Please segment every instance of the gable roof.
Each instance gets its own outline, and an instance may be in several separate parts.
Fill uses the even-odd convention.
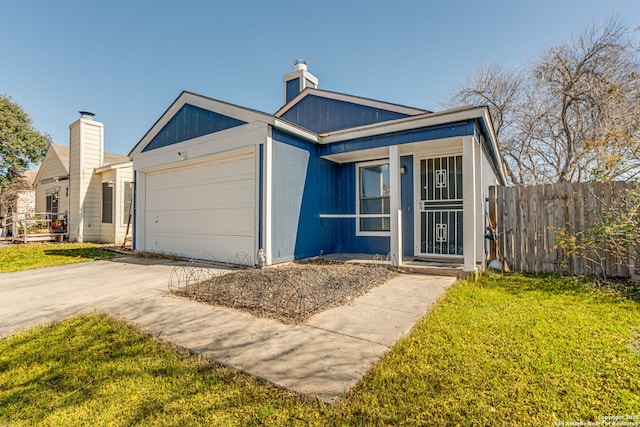
[[[260,122],[314,143],[324,145],[404,131],[421,127],[437,126],[465,121],[476,121],[488,138],[487,149],[492,157],[491,161],[502,181],[507,182],[502,157],[499,153],[491,119],[487,107],[467,107],[435,112],[360,97],[322,90],[306,88],[273,115],[190,92],[184,90],[129,153],[129,159],[142,152],[153,142],[155,138],[171,126],[171,122],[184,111],[186,121],[190,120],[184,106],[196,107],[205,114],[214,113],[210,117],[214,119],[228,120],[227,124],[222,124],[220,129],[207,132],[205,128],[188,136],[194,130],[186,130],[182,136],[174,134],[168,143],[152,148],[157,148],[233,127],[236,120],[240,125],[255,122]],[[331,108],[338,106],[334,113],[341,108],[354,108],[364,119],[360,122],[353,122],[348,126],[322,131],[311,129],[303,124],[292,119],[288,113],[296,111],[296,106],[304,104],[305,100],[310,99],[312,104],[319,98],[333,104]],[[340,123],[339,120],[330,123]]]
[[[34,183],[37,176],[38,172],[37,170],[27,169],[20,171],[19,175],[22,180],[28,184],[30,188],[33,188]]]
[[[407,116],[427,113],[431,113],[431,111],[378,100],[331,91],[311,88],[306,88],[290,101],[280,108],[274,115],[279,118],[286,112],[307,96],[312,95],[335,100],[372,107],[380,109],[403,114]]]
[[[103,158],[103,166],[105,166],[113,164],[126,162],[130,161],[129,157],[126,155],[110,153],[105,152]]]
[[[266,123],[273,123],[273,116],[263,112],[222,101],[187,91],[183,91],[166,110],[129,153],[129,158],[143,151],[150,145],[155,149],[169,144],[159,140],[163,138],[163,133],[169,133],[174,132],[173,137],[170,143],[174,143],[217,131],[252,122],[259,121]],[[186,121],[194,120],[194,116],[200,113],[209,119],[209,123],[199,125],[196,130],[190,130],[176,123],[174,119],[182,114]]]
[[[46,159],[50,152],[54,153],[59,160],[65,171],[66,175],[69,175],[69,161],[70,153],[69,146],[51,143],[40,167],[36,173],[33,182],[38,182],[40,176],[43,170],[42,167]],[[108,153],[105,152],[103,156],[103,166],[106,166],[130,161],[127,155]]]
[[[69,147],[67,146],[51,143],[49,149],[49,150],[53,151],[57,156],[65,169],[67,174],[69,173]]]
[[[317,133],[324,133],[408,117],[421,114],[430,113],[430,111],[346,94],[310,88],[306,88],[276,112],[275,116],[296,124]]]

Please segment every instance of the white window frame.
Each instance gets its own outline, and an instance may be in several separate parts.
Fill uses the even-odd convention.
[[[360,214],[360,169],[363,167],[386,165],[390,165],[389,158],[381,160],[357,163],[355,165],[356,185],[355,189],[356,219],[356,236],[366,236],[391,237],[391,231],[360,231],[360,218],[390,218],[391,214]]]
[[[113,180],[103,181],[101,184],[101,194],[100,198],[101,212],[101,224],[108,224],[112,225],[116,223],[115,212],[115,184]],[[104,184],[107,184],[107,187],[111,188],[111,222],[102,222],[104,219],[104,214],[105,210],[104,203]]]
[[[129,212],[126,208],[126,200],[125,196],[127,187],[130,187],[131,193],[131,214],[133,217],[133,196],[134,190],[133,185],[133,181],[122,180],[122,202],[121,206],[122,212],[121,225],[126,226],[128,222],[128,216]]]

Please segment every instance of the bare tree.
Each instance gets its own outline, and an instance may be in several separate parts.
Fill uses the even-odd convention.
[[[467,83],[456,91],[445,105],[451,106],[470,105],[488,105],[491,113],[502,150],[506,160],[510,180],[517,185],[549,182],[580,181],[593,178],[629,178],[640,171],[640,140],[638,136],[640,125],[639,93],[640,69],[638,53],[628,37],[627,28],[614,19],[601,26],[593,25],[578,37],[560,46],[548,48],[535,60],[515,71],[508,71],[493,65],[484,67],[468,78]]]

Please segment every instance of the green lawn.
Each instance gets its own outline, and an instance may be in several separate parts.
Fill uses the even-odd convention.
[[[94,314],[77,317],[54,325],[26,331],[0,341],[0,422],[18,425],[460,425],[552,425],[556,422],[598,422],[602,416],[640,416],[640,304],[632,299],[568,279],[516,275],[485,275],[476,282],[461,282],[453,286],[442,301],[370,371],[342,404],[326,405],[277,388],[229,368],[223,368],[177,350],[117,320]]]
[[[21,271],[26,270],[44,267],[69,264],[107,258],[107,259],[115,257],[114,253],[101,249],[97,245],[86,243],[74,243],[56,244],[48,243],[44,244],[34,243],[15,245],[0,249],[0,273]]]

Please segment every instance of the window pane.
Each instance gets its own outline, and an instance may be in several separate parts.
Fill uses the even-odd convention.
[[[385,165],[379,165],[360,168],[360,197],[366,198],[373,197],[388,196],[390,191],[389,172],[389,167],[386,163]]]
[[[389,198],[383,197],[379,197],[381,198],[363,199],[360,200],[360,214],[390,214],[390,205]]]
[[[130,213],[133,214],[131,207],[133,189],[132,186],[132,182],[124,182],[124,199],[122,217],[122,221],[125,226],[128,222]]]
[[[379,164],[381,165],[364,166],[359,168],[359,213],[362,215],[389,215],[390,211],[390,187],[389,164]],[[381,216],[370,218],[359,218],[359,231],[386,232],[390,231],[390,219]]]
[[[113,191],[113,183],[106,183],[102,183],[102,223],[112,223]]]
[[[390,218],[360,218],[360,231],[390,231]]]

